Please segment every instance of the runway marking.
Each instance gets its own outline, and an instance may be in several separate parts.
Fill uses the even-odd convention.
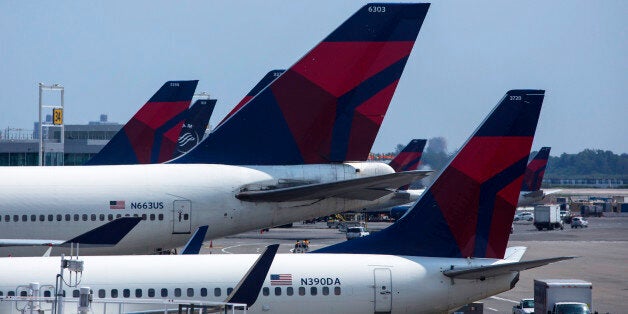
[[[248,246],[261,245],[266,246],[266,244],[264,243],[254,243],[250,244],[239,244],[231,246],[226,247],[220,250],[224,253],[229,254],[234,254],[228,251],[227,250],[238,247],[244,246]]]
[[[508,299],[495,296],[491,296],[490,298],[498,300],[505,301],[517,304],[520,302],[517,301]]]
[[[498,310],[493,308],[487,307],[485,308],[492,311],[498,312]]]

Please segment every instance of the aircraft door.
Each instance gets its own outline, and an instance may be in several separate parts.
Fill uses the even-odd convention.
[[[191,201],[187,200],[177,200],[173,202],[173,234],[187,234],[191,233]]]
[[[391,273],[390,269],[386,268],[375,268],[374,271],[374,290],[375,294],[374,301],[374,312],[379,314],[380,313],[390,313],[392,309],[392,286]]]

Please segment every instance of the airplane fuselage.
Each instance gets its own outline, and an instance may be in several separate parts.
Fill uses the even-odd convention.
[[[511,289],[516,277],[516,272],[483,280],[452,280],[441,273],[445,269],[493,264],[500,260],[415,257],[383,255],[332,254],[279,254],[275,258],[256,301],[248,313],[371,313],[379,312],[402,313],[424,313],[443,312],[473,301]],[[225,300],[228,288],[234,288],[254,262],[258,255],[197,255],[193,256],[100,256],[83,257],[85,269],[82,275],[81,286],[92,288],[95,299],[116,297],[130,301],[140,299],[180,299],[214,301]],[[5,295],[18,286],[36,282],[42,285],[54,284],[55,275],[59,270],[59,258],[1,258],[0,263],[0,291]],[[129,305],[124,306],[125,311],[160,309],[155,305]],[[95,313],[103,313],[102,304],[91,306]],[[0,303],[0,312],[6,312],[10,305]],[[66,296],[75,295],[74,288],[66,288]],[[273,275],[282,275],[281,280],[273,279]],[[75,309],[68,305],[65,310],[69,312]]]
[[[113,254],[150,254],[162,249],[181,247],[198,226],[209,225],[206,240],[251,230],[279,225],[353,209],[360,209],[370,206],[379,206],[391,197],[384,197],[372,202],[337,198],[295,202],[248,202],[237,199],[235,195],[244,189],[251,190],[311,183],[327,182],[394,172],[385,164],[353,164],[272,166],[182,165],[100,166],[56,167],[12,167],[0,168],[0,174],[4,179],[0,185],[0,239],[44,239],[67,240],[121,216],[137,216],[145,218],[115,247],[81,247],[81,253],[90,255]],[[44,254],[46,247],[0,247],[0,256],[30,256]],[[53,254],[68,253],[65,248],[53,248]]]

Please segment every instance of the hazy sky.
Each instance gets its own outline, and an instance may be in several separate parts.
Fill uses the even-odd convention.
[[[65,85],[66,123],[79,124],[97,120],[100,113],[108,113],[110,121],[125,123],[166,80],[200,79],[198,91],[206,91],[219,100],[210,123],[216,124],[268,70],[287,68],[363,5],[357,1],[88,1],[2,1],[0,5],[0,129],[11,127],[31,128],[37,117],[38,82]],[[621,153],[628,152],[628,100],[621,95],[628,91],[628,1],[437,1],[431,6],[372,151],[392,151],[397,143],[405,143],[411,139],[444,136],[448,141],[450,151],[461,145],[508,89],[530,88],[547,90],[533,149],[552,145],[552,155],[578,152],[585,148],[597,148]]]

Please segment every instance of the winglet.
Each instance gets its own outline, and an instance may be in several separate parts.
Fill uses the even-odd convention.
[[[208,225],[204,225],[197,228],[197,229],[189,240],[184,247],[180,254],[182,255],[193,254],[199,254],[201,248],[206,234],[208,229]]]
[[[513,90],[507,92],[496,107],[464,145],[412,208],[404,216],[391,226],[377,233],[347,242],[343,242],[315,251],[315,253],[336,253],[381,254],[457,258],[463,257],[492,258],[502,259],[504,256],[523,178],[544,97],[544,90]]]
[[[72,243],[77,243],[83,246],[114,246],[124,238],[142,219],[141,217],[122,217],[109,222],[106,224],[91,230],[65,242],[60,246],[68,246]]]
[[[237,285],[224,302],[233,303],[247,304],[247,307],[251,307],[255,302],[259,294],[278,249],[279,244],[274,244],[268,246],[262,255],[261,255],[243,278]]]
[[[531,160],[526,169],[521,190],[523,192],[530,192],[539,191],[541,187],[543,178],[550,153],[551,147],[542,147],[535,157]]]
[[[109,142],[100,152],[92,157],[85,165],[142,164],[164,162],[170,160],[176,147],[176,143],[191,100],[197,85],[198,81],[169,81],[164,84]]]

